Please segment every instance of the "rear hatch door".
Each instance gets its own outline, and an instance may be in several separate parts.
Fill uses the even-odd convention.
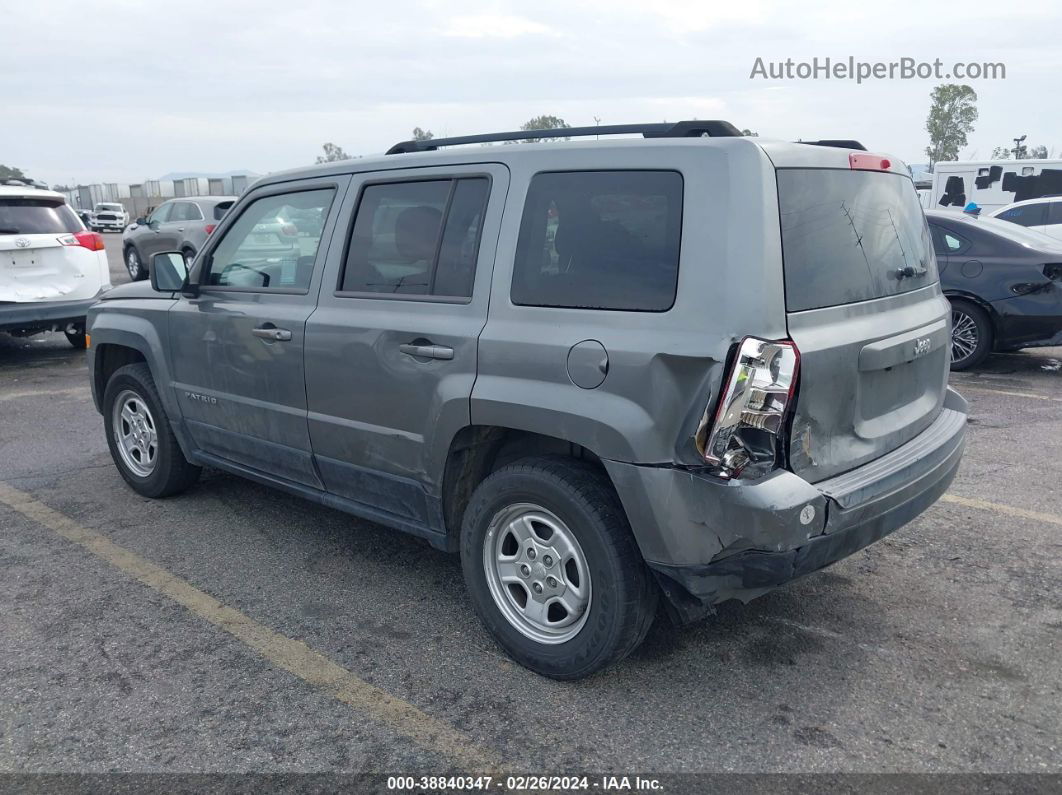
[[[790,467],[813,483],[856,468],[899,447],[929,426],[940,412],[947,384],[949,347],[948,303],[941,293],[928,228],[912,182],[905,169],[869,170],[850,167],[845,149],[828,155],[831,167],[783,167],[777,169],[788,330],[800,352],[800,377],[790,439]]]
[[[70,207],[60,201],[30,197],[0,196],[0,302],[34,302],[66,299],[83,290],[86,278],[86,267],[93,262],[90,258],[71,256],[71,248],[59,241],[85,229]]]

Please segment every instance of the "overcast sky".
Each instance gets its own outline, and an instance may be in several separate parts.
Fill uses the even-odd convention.
[[[828,80],[768,81],[749,77],[757,56],[770,60],[825,58],[891,61],[906,56],[921,60],[1004,62],[1006,80],[969,80],[978,94],[979,121],[962,156],[983,158],[1021,133],[1062,157],[1062,105],[1058,86],[1062,64],[1062,2],[1027,0],[1019,5],[983,2],[809,3],[596,0],[588,2],[330,2],[319,0],[181,2],[2,0],[3,35],[0,50],[0,161],[48,182],[138,181],[175,171],[271,171],[311,163],[327,140],[356,155],[380,152],[418,126],[451,135],[509,129],[538,114],[557,114],[574,126],[666,120],[720,118],[776,138],[853,138],[912,162],[925,162],[925,121],[934,80],[852,82]]]

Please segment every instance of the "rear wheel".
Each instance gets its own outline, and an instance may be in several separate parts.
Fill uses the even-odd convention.
[[[195,251],[189,248],[184,248],[182,252],[186,269],[190,271],[195,257],[196,253]]]
[[[960,299],[951,299],[951,369],[958,371],[964,370],[977,366],[991,353],[993,345],[993,331],[991,321],[987,313],[983,309],[972,302]]]
[[[147,272],[135,247],[130,245],[126,250],[125,255],[125,264],[130,277],[132,281],[139,281],[147,278]]]
[[[184,491],[198,479],[201,469],[187,461],[176,440],[147,365],[138,362],[118,369],[109,380],[104,394],[103,411],[107,439],[112,457],[121,475],[134,490],[147,497],[167,497]]]
[[[641,643],[652,624],[658,598],[657,588],[643,561],[614,490],[601,471],[581,461],[559,457],[528,458],[494,472],[476,489],[464,517],[461,539],[462,566],[474,606],[490,634],[519,663],[543,675],[559,679],[579,679],[625,657]]]

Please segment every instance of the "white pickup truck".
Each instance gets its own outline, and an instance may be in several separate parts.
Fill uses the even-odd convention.
[[[98,232],[107,231],[122,232],[129,223],[129,216],[123,205],[119,203],[97,203],[93,208],[90,225],[92,230]]]

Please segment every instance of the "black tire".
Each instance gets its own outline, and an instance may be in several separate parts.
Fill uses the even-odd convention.
[[[124,255],[124,260],[126,268],[131,280],[135,282],[143,280],[148,277],[148,271],[143,262],[135,246],[130,245],[125,248]]]
[[[962,371],[978,366],[993,351],[994,332],[991,320],[986,311],[971,301],[960,299],[951,299],[951,371]]]
[[[627,656],[642,642],[654,620],[659,595],[657,586],[646,566],[614,489],[601,469],[575,459],[551,456],[524,459],[494,472],[477,487],[465,512],[461,532],[462,570],[475,610],[494,639],[520,664],[544,676],[563,680],[580,679]],[[583,550],[589,574],[590,599],[584,622],[573,637],[556,643],[539,642],[525,635],[507,618],[492,594],[483,552],[492,521],[506,510],[525,503],[541,506],[561,520]]]
[[[121,475],[136,492],[146,497],[159,498],[179,494],[195,483],[202,469],[188,462],[178,445],[147,364],[135,363],[120,368],[109,379],[104,393],[103,410],[107,440],[112,457]],[[123,459],[115,431],[114,410],[118,396],[133,392],[146,406],[153,421],[157,444],[154,468],[148,475],[142,476],[133,471]]]
[[[182,248],[182,254],[185,261],[186,268],[190,270],[196,254],[195,250],[189,247]]]
[[[77,326],[72,331],[68,329],[63,331],[68,341],[75,349],[84,350],[87,345],[87,338],[86,331],[84,326]]]

